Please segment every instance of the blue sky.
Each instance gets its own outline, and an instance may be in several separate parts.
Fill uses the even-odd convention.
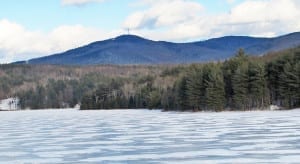
[[[35,0],[28,0],[24,1],[16,0],[2,0],[0,7],[0,18],[4,18],[21,24],[27,28],[31,30],[36,30],[49,31],[58,26],[65,24],[78,24],[106,29],[114,29],[118,28],[122,25],[122,21],[125,20],[128,15],[136,10],[141,10],[141,8],[134,6],[135,0],[109,0],[104,3],[88,3],[81,5],[63,5],[61,0],[43,0],[39,1]],[[198,2],[204,6],[209,13],[216,13],[229,12],[232,5],[237,4],[242,1],[234,1],[234,3],[229,3],[225,0],[195,0],[195,2]]]
[[[117,28],[130,12],[131,9],[127,6],[130,2],[129,0],[115,1],[109,1],[105,3],[97,3],[87,4],[83,6],[70,5],[66,6],[61,4],[63,3],[59,0],[44,0],[40,1],[34,0],[28,0],[24,1],[16,0],[7,0],[1,2],[0,11],[0,17],[19,23],[23,25],[27,28],[31,30],[42,30],[49,31],[58,26],[65,24],[80,24],[88,26],[101,27],[106,29]]]
[[[227,35],[247,35],[261,37],[271,37],[286,34],[291,32],[300,31],[300,23],[299,19],[300,15],[300,4],[299,0],[26,0],[22,1],[18,0],[0,0],[0,63],[4,63],[19,60],[29,59],[35,57],[47,55],[63,51],[83,45],[95,41],[113,37],[126,33],[126,28],[130,28],[132,34],[138,35],[155,40],[163,40],[175,42],[184,42],[207,39]]]

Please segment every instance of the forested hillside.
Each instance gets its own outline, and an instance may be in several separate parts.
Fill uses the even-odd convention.
[[[94,92],[103,85],[109,86],[115,90],[121,90],[128,95],[136,91],[138,86],[140,87],[146,85],[146,83],[150,81],[155,86],[165,87],[172,86],[176,78],[172,76],[159,76],[168,73],[168,70],[175,66],[114,66],[110,65],[77,67],[69,66],[39,65],[0,65],[0,99],[17,96],[21,98],[21,107],[35,109],[72,107],[81,102],[83,96],[92,94]]]
[[[24,65],[0,65],[0,99],[16,96],[20,98],[20,104],[23,109],[28,108],[34,109],[57,108],[73,107],[77,104],[81,104],[81,109],[133,109],[140,108],[174,110],[216,111],[231,110],[243,110],[264,109],[272,104],[280,106],[284,109],[300,107],[300,48],[295,48],[258,57],[247,56],[242,49],[232,58],[223,62],[215,62],[203,64],[156,66],[114,66],[110,65],[94,66],[84,66]]]

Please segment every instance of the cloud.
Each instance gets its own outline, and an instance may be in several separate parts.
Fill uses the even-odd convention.
[[[298,0],[248,0],[232,5],[231,11],[213,15],[208,13],[204,7],[199,3],[193,0],[167,0],[163,2],[154,0],[144,0],[143,3],[138,2],[142,10],[129,15],[123,24],[124,27],[128,27],[134,30],[137,34],[143,34],[157,40],[186,41],[204,38],[216,37],[226,35],[241,35],[264,36],[272,36],[284,34],[300,30],[300,24],[299,20],[300,14],[300,4]],[[235,2],[231,0],[228,2]]]
[[[298,0],[254,0],[252,1],[246,1],[233,8],[230,13],[222,15],[222,18],[226,20],[225,22],[221,22],[218,24],[224,27],[224,28],[231,27],[233,33],[251,34],[258,36],[264,36],[268,34],[272,36],[298,31],[300,30],[300,23],[298,20],[300,15],[300,11],[299,9],[300,5],[295,2]]]
[[[234,8],[228,16],[230,18],[229,22],[237,24],[242,23],[248,23],[269,22],[277,22],[282,21],[287,22],[296,18],[299,14],[299,10],[291,0],[260,1],[256,0],[257,1],[246,1],[243,3]]]
[[[227,3],[232,4],[236,2],[236,0],[226,0]]]
[[[85,5],[89,3],[102,2],[106,1],[104,0],[63,0],[61,1],[62,5],[68,6],[69,5],[74,5],[78,6]]]
[[[39,42],[38,41],[45,39],[43,35],[39,32],[30,32],[25,30],[21,25],[11,22],[7,20],[1,20],[0,23],[0,50],[2,54],[0,61],[1,62],[11,61],[17,53],[29,53],[42,52],[46,52],[47,50],[47,46],[41,46]]]
[[[98,29],[86,27],[79,25],[68,25],[60,26],[47,33],[43,32],[35,31],[31,31],[26,29],[22,26],[16,23],[6,20],[0,20],[0,63],[6,63],[14,61],[30,59],[31,58],[47,55],[60,52],[87,44],[91,42],[108,38],[120,33],[119,31],[113,31],[109,32]]]
[[[179,0],[170,0],[158,1],[160,2],[153,0],[144,0],[144,5],[148,5],[150,6],[147,10],[143,11],[136,12],[129,16],[126,20],[123,26],[134,29],[147,28],[157,28],[161,27],[170,26],[176,24],[184,23],[187,20],[196,18],[202,12],[203,8],[199,3],[191,1]]]

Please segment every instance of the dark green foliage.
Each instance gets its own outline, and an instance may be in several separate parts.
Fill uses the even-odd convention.
[[[270,104],[270,102],[269,91],[267,87],[266,72],[263,63],[255,62],[250,62],[248,67],[249,85],[249,104],[250,108],[263,108]]]
[[[275,104],[286,107],[287,108],[291,108],[298,107],[300,104],[300,95],[299,97],[300,89],[300,79],[299,68],[300,56],[298,52],[295,53],[282,56],[275,60],[274,60],[267,65],[268,78],[269,78],[268,83],[271,93],[271,100],[273,104]]]
[[[248,65],[242,65],[238,67],[238,68],[234,73],[232,78],[232,82],[233,96],[232,94],[233,102],[233,106],[235,109],[239,109],[244,110],[248,109],[248,103],[249,99],[248,94],[248,84],[249,86],[248,79]]]
[[[236,55],[236,56],[231,59],[224,62],[221,67],[222,67],[223,73],[224,78],[225,88],[226,105],[231,107],[235,105],[234,103],[235,103],[233,99],[234,93],[234,88],[233,84],[234,84],[233,80],[234,76],[238,76],[236,75],[235,75],[239,67],[244,64],[247,64],[248,58],[242,49],[240,49]],[[236,80],[238,80],[237,78]]]
[[[223,74],[221,70],[219,65],[213,64],[212,65],[208,65],[208,71],[206,77],[204,81],[205,90],[206,108],[210,110],[219,111],[224,110],[225,104],[225,91],[224,87],[225,87],[223,76]]]
[[[186,77],[183,78],[178,87],[178,91],[180,107],[183,110],[190,109],[195,111],[202,110],[212,110],[219,111],[224,109],[225,103],[225,98],[224,81],[222,72],[219,64],[214,64],[210,63],[212,64],[207,64],[203,66],[192,65],[189,69]]]
[[[162,108],[161,99],[162,99],[160,91],[158,89],[154,89],[156,90],[153,90],[149,93],[148,98],[148,108],[151,109],[160,109]]]
[[[186,81],[188,81],[187,77],[183,77],[178,83],[177,85],[177,89],[176,93],[177,91],[176,101],[178,102],[179,108],[184,110],[185,109],[189,109],[191,105],[192,104],[189,104],[188,86],[188,82]]]
[[[272,104],[287,108],[294,108],[300,106],[300,53],[297,51],[293,51],[273,59],[267,62],[259,61],[255,58],[250,58],[245,54],[243,50],[240,50],[235,57],[222,63],[218,64],[191,65],[187,70],[186,76],[179,80],[179,85],[177,87],[177,92],[179,95],[180,103],[185,105],[179,105],[182,110],[211,110],[218,111],[226,109],[224,108],[239,110],[263,109]],[[185,99],[189,103],[183,103]]]

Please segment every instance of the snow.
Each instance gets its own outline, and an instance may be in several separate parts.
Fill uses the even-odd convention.
[[[280,110],[281,108],[279,106],[275,105],[270,105],[270,110],[274,111],[275,110]]]
[[[300,109],[287,111],[262,111],[240,112],[200,113],[187,113],[140,110],[83,111],[71,109],[64,110],[51,110],[7,112],[0,112],[0,140],[6,142],[0,142],[0,163],[108,163],[232,163],[287,163],[300,161],[300,126]]]

